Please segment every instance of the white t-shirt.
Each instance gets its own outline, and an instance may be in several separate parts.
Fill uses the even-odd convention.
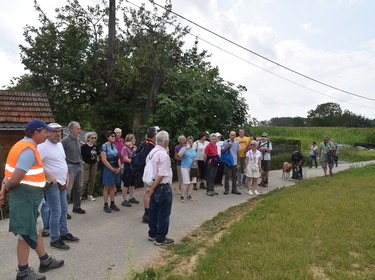
[[[258,164],[259,158],[263,157],[262,156],[261,152],[258,150],[257,149],[255,154],[251,151],[253,150],[249,150],[246,154],[246,157],[250,158],[249,159],[248,164],[251,165],[255,164],[256,165]]]
[[[258,146],[259,148],[263,147],[268,149],[272,151],[272,143],[268,140],[264,141],[260,140],[262,141],[259,141],[259,146]],[[271,153],[269,152],[264,152],[263,157],[262,159],[265,160],[271,160]],[[262,155],[262,152],[261,153]]]
[[[221,152],[222,146],[224,142],[225,141],[218,141],[216,144],[218,148],[218,153],[220,158],[221,156]]]
[[[193,147],[192,148],[196,150],[198,156],[198,160],[201,161],[205,160],[204,159],[204,150],[209,143],[208,141],[205,141],[203,145],[199,140],[198,140],[193,143]]]
[[[65,185],[68,172],[68,165],[67,167],[65,152],[61,142],[56,144],[52,143],[47,139],[45,142],[38,145],[37,148],[40,154],[43,164],[45,172],[49,173],[56,178],[57,182],[61,184],[61,185]]]

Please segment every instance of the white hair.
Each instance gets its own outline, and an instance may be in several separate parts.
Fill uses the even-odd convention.
[[[161,131],[156,134],[156,144],[162,145],[166,143],[165,142],[169,140],[169,136],[168,132],[164,131]]]

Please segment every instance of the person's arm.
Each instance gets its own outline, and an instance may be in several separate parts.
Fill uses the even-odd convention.
[[[45,172],[46,181],[50,182],[51,183],[53,184],[51,185],[56,185],[57,183],[57,182],[56,178],[52,175],[48,173],[45,171],[44,174]]]
[[[154,181],[152,185],[148,188],[147,188],[145,192],[149,195],[151,196],[155,189],[161,182],[164,176],[157,176]]]
[[[222,146],[223,147],[225,145],[225,147],[221,149],[221,154],[222,154],[228,150],[228,148],[229,150],[232,144],[232,142],[228,141],[230,142],[226,141],[225,141]],[[224,143],[226,142],[227,144]]]
[[[107,159],[107,155],[105,151],[101,151],[101,156],[104,167],[105,166],[111,171],[115,174],[117,174],[119,172],[120,168],[116,169],[111,166]]]
[[[187,148],[181,148],[180,152],[178,153],[178,157],[182,159],[183,156],[187,150]]]
[[[248,155],[246,155],[245,160],[245,168],[247,168],[249,162],[249,158]]]

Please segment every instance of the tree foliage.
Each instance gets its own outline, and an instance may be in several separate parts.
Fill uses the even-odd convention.
[[[40,27],[27,26],[24,33],[26,44],[20,46],[22,62],[30,73],[14,80],[13,90],[42,91],[47,93],[57,122],[65,124],[72,120],[80,121],[86,127],[101,131],[118,126],[127,131],[137,132],[141,128],[156,124],[176,134],[185,131],[194,134],[202,130],[221,131],[242,125],[248,121],[248,108],[241,94],[246,88],[224,81],[219,74],[219,69],[211,66],[207,60],[208,56],[205,51],[199,52],[197,43],[190,49],[186,49],[183,39],[189,33],[189,28],[177,24],[175,18],[171,13],[171,1],[166,1],[166,10],[158,11],[155,5],[153,11],[148,11],[144,5],[137,9],[119,4],[117,10],[121,12],[121,20],[117,20],[117,33],[115,45],[116,65],[114,72],[108,73],[107,62],[107,42],[108,8],[100,5],[84,8],[80,5],[78,0],[67,0],[66,5],[56,10],[55,20],[49,18],[35,0],[35,8],[39,15]],[[108,93],[108,83],[111,84],[111,99]]]

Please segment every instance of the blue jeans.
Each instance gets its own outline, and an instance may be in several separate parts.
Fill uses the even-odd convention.
[[[229,183],[230,171],[232,171],[232,191],[236,191],[237,190],[236,183],[237,171],[237,167],[236,165],[232,166],[225,165],[224,169],[225,177],[225,191],[229,191]]]
[[[67,192],[67,199],[68,203],[70,201],[70,197],[73,192],[73,209],[77,209],[81,207],[81,202],[80,198],[83,185],[83,165],[81,164],[68,164],[68,170],[70,177],[69,185],[66,194]]]
[[[50,211],[46,204],[46,202],[43,202],[41,209],[41,214],[43,222],[43,228],[44,230],[49,229],[49,223]]]
[[[68,233],[67,224],[67,209],[66,190],[60,190],[58,186],[59,185],[55,185],[47,191],[45,195],[46,195],[47,206],[50,212],[49,223],[51,241],[54,242],[60,239],[60,235],[65,235]]]
[[[309,167],[311,168],[313,164],[313,160],[315,163],[315,167],[317,167],[317,157],[315,155],[311,155],[309,156],[310,158]]]
[[[173,197],[171,188],[169,184],[160,184],[154,191],[150,199],[150,203],[148,220],[149,228],[149,237],[155,237],[156,242],[163,242],[166,238],[169,228],[169,219],[171,212],[172,205],[172,201]]]

